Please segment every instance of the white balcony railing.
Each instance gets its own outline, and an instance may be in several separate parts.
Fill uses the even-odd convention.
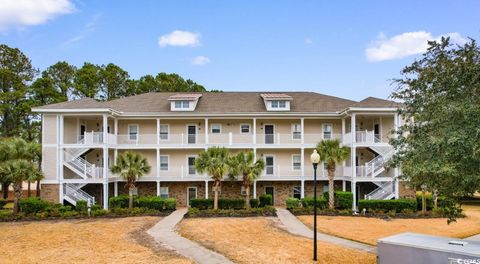
[[[383,136],[379,134],[375,134],[374,131],[369,131],[365,130],[367,131],[356,131],[354,134],[355,142],[358,143],[367,143],[371,144],[378,143],[388,143],[388,138]],[[348,144],[352,143],[352,134],[353,133],[349,132],[343,136],[343,140],[344,144]]]

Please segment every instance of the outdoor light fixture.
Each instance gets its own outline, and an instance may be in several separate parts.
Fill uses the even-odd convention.
[[[316,174],[317,166],[320,161],[320,156],[317,151],[318,150],[314,149],[312,155],[311,153],[310,159],[312,163],[314,171],[314,235],[314,245],[313,260],[317,262],[317,201],[316,178]]]

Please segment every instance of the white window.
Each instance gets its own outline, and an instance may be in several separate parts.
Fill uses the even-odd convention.
[[[301,199],[301,186],[297,186],[293,187],[293,197],[299,199]]]
[[[271,107],[274,108],[286,108],[286,101],[284,100],[272,100],[271,103]]]
[[[160,171],[168,171],[169,169],[169,156],[165,155],[160,155]]]
[[[292,164],[293,170],[300,170],[301,168],[301,156],[299,155],[292,155]]]
[[[301,125],[299,124],[292,124],[292,138],[295,139],[301,139]]]
[[[188,174],[190,175],[194,175],[196,174],[195,163],[195,156],[191,156],[187,158],[188,160],[187,159],[188,167]]]
[[[160,124],[160,132],[159,130],[160,136],[160,140],[168,140],[169,136],[169,125],[167,124]]]
[[[272,156],[265,156],[265,167],[266,175],[273,175],[274,173],[274,157]]]
[[[182,100],[178,101],[175,101],[175,108],[178,109],[186,109],[190,108],[190,101]]]
[[[137,140],[138,138],[138,125],[134,124],[130,124],[132,125],[128,125],[128,136],[129,140]]]
[[[165,198],[163,199],[169,198],[169,188],[167,187],[160,187],[160,198]]]
[[[323,133],[323,138],[326,139],[331,139],[332,137],[332,124],[323,124],[323,129],[322,127]]]
[[[240,126],[240,130],[241,134],[249,134],[250,132],[250,124],[241,124]]]
[[[220,134],[221,132],[221,124],[212,124],[211,127],[211,133],[214,134]]]

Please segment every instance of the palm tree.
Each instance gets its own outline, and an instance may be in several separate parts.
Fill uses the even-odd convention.
[[[334,182],[335,172],[337,164],[343,162],[349,157],[350,153],[350,149],[344,146],[341,146],[340,140],[334,139],[336,140],[323,140],[317,144],[316,148],[320,156],[320,160],[327,166],[327,173],[329,181],[329,208],[332,209],[334,208]]]
[[[230,166],[230,170],[229,174],[234,177],[241,175],[242,177],[242,183],[245,189],[245,207],[250,209],[250,187],[254,181],[260,176],[262,172],[265,167],[265,163],[263,159],[257,159],[255,162],[255,157],[254,152],[250,151],[246,153],[240,152],[236,155],[231,157]]]
[[[116,160],[116,165],[114,165],[109,169],[113,173],[119,173],[122,178],[127,181],[125,186],[129,191],[129,208],[132,209],[133,207],[133,191],[135,188],[135,184],[138,179],[144,175],[150,173],[151,167],[148,163],[147,159],[143,155],[139,153],[130,151],[126,151],[126,152],[118,156]]]
[[[20,138],[8,138],[0,141],[0,180],[4,183],[13,183],[15,197],[14,200],[14,213],[18,213],[18,201],[21,197],[22,191],[22,183],[25,181],[31,181],[34,179],[42,180],[43,176],[39,169],[34,163],[36,157],[40,155],[40,145],[36,143],[26,141]],[[8,187],[4,188],[4,192],[8,192]]]
[[[229,160],[229,153],[227,149],[222,147],[213,147],[209,148],[205,151],[200,152],[198,158],[195,159],[195,169],[200,173],[206,173],[211,176],[214,182],[213,190],[214,192],[214,210],[218,210],[218,193],[221,181],[225,175],[229,172],[229,168],[228,164]]]
[[[14,200],[13,213],[16,214],[19,212],[19,201],[22,195],[22,186],[23,182],[32,179],[39,179],[44,178],[42,174],[38,169],[35,163],[24,159],[18,159],[5,162],[0,169],[0,174],[5,175],[13,183],[14,195]]]

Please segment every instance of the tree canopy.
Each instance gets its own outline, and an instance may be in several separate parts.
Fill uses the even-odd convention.
[[[402,77],[394,81],[398,86],[391,97],[400,100],[404,103],[400,113],[406,122],[399,128],[398,137],[391,142],[398,151],[393,160],[393,166],[400,166],[403,175],[414,188],[426,188],[448,198],[449,204],[446,210],[450,220],[454,220],[459,211],[456,204],[462,197],[471,195],[480,189],[480,50],[475,41],[471,40],[462,46],[452,45],[447,37],[438,42],[429,42],[429,48],[422,58],[401,70]]]
[[[18,49],[0,43],[0,137],[20,136],[28,141],[40,139],[40,125],[38,115],[31,112],[31,107],[88,97],[104,101],[150,92],[205,92],[206,88],[190,79],[185,79],[177,74],[160,72],[156,75],[146,75],[137,79],[132,79],[127,71],[119,66],[112,63],[102,65],[86,62],[79,68],[63,60],[48,67],[40,73],[32,64],[30,58]]]

